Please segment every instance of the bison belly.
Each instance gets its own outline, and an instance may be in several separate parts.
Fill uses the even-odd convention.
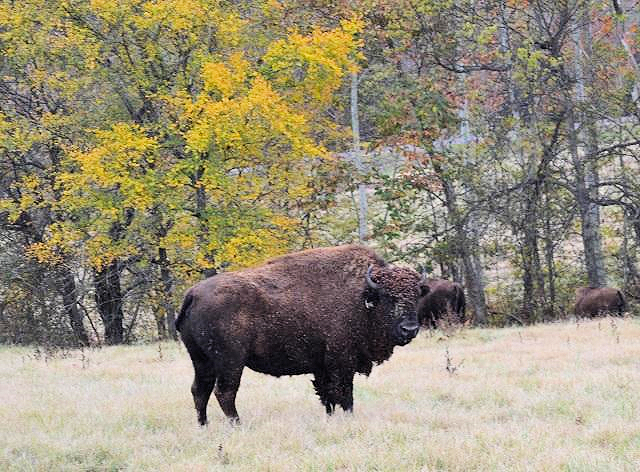
[[[275,376],[308,374],[315,372],[318,366],[323,364],[324,350],[321,344],[315,343],[305,342],[305,338],[287,341],[282,342],[258,343],[251,351],[248,356],[246,364],[249,368],[255,371]]]

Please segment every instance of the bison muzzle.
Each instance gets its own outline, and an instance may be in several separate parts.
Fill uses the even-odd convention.
[[[353,377],[356,372],[368,375],[374,363],[382,362],[390,357],[396,345],[405,345],[417,335],[419,327],[416,311],[417,299],[429,290],[418,273],[410,269],[387,264],[370,249],[357,245],[314,249],[279,257],[259,267],[216,275],[200,282],[187,291],[176,325],[193,363],[195,378],[191,389],[200,425],[207,423],[206,407],[213,390],[224,414],[233,422],[238,421],[235,399],[244,367],[273,376],[313,374],[313,385],[328,415],[339,405],[347,412],[353,408]]]

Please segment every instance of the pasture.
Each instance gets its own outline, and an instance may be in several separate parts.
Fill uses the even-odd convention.
[[[189,389],[193,373],[188,354],[180,343],[108,347],[83,351],[45,352],[23,347],[0,347],[0,471],[44,470],[151,470],[155,471],[258,470],[326,470],[577,471],[640,471],[640,319],[602,319],[585,322],[569,322],[508,329],[466,329],[450,337],[424,331],[410,345],[397,349],[390,360],[374,368],[370,377],[356,376],[354,414],[326,417],[308,376],[275,378],[245,370],[236,403],[243,423],[235,428],[227,424],[213,396],[208,408],[210,424],[205,428],[198,427]]]

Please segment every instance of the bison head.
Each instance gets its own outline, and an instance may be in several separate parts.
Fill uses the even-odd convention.
[[[384,324],[389,331],[390,337],[396,345],[404,345],[410,342],[417,334],[419,330],[419,326],[416,308],[417,300],[428,293],[429,288],[417,272],[411,269],[388,265],[381,267],[369,266],[365,277],[367,286],[365,294],[365,304],[369,310],[375,309],[382,313]]]

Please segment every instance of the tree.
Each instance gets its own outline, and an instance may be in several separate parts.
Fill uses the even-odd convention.
[[[22,208],[31,209],[44,202],[59,218],[28,251],[43,264],[55,264],[68,259],[84,259],[93,271],[96,310],[101,314],[107,343],[124,342],[127,297],[146,292],[157,314],[159,335],[173,330],[174,295],[200,273],[255,264],[265,258],[288,251],[300,242],[299,225],[323,184],[313,180],[333,167],[323,141],[340,133],[325,116],[344,77],[356,67],[358,21],[346,21],[332,29],[312,28],[304,33],[284,30],[264,3],[231,5],[192,0],[155,2],[131,0],[117,4],[77,1],[42,9],[47,21],[31,23],[19,32],[26,43],[30,28],[40,27],[43,52],[51,63],[30,72],[25,80],[55,72],[56,84],[70,101],[79,90],[96,99],[78,103],[69,102],[70,114],[55,117],[71,139],[56,140],[56,168],[46,164],[41,170],[53,176],[49,188],[28,171],[20,183],[22,194],[2,202],[14,222]],[[27,2],[25,16],[43,7],[42,2]],[[51,191],[58,197],[52,202],[46,194]],[[85,118],[94,114],[103,121]],[[51,124],[50,114],[41,118]],[[154,294],[163,293],[158,304]]]

